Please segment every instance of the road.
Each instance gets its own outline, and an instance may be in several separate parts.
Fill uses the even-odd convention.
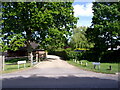
[[[118,75],[107,74],[97,73],[89,71],[86,71],[78,68],[67,63],[66,61],[62,60],[57,56],[52,55],[48,55],[48,61],[44,61],[39,63],[32,68],[25,70],[11,73],[5,74],[2,75],[2,88],[118,88]]]

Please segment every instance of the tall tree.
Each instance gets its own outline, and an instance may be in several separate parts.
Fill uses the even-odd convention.
[[[3,39],[8,41],[7,43],[11,42],[10,41],[8,38],[8,36],[16,34],[18,34],[22,35],[22,38],[26,39],[25,44],[27,45],[28,49],[28,51],[31,51],[32,49],[30,42],[34,41],[37,43],[39,43],[42,48],[46,49],[49,45],[54,46],[58,46],[63,45],[60,43],[64,43],[67,37],[71,34],[70,29],[74,27],[77,22],[77,18],[74,17],[73,12],[72,2],[3,2],[2,5],[2,14],[3,24],[2,33],[5,34],[5,38],[4,36]]]
[[[91,27],[87,29],[86,34],[87,32],[87,36],[89,40],[89,41],[95,43],[94,48],[95,51],[98,51],[96,52],[98,56],[95,56],[98,57],[99,61],[100,61],[103,54],[104,56],[104,52],[108,50],[108,48],[111,48],[112,51],[114,47],[115,49],[116,47],[116,46],[120,45],[120,17],[119,19],[120,15],[120,2],[93,2],[93,11],[94,11],[93,13],[94,15],[92,19],[92,23]]]
[[[93,5],[93,11],[94,11],[93,13],[94,15],[92,19],[92,26],[89,28],[88,28],[87,32],[88,38],[90,41],[95,43],[95,47],[98,51],[99,50],[103,51],[109,49],[107,48],[111,48],[112,51],[114,47],[115,48],[118,45],[120,45],[120,18],[119,20],[120,14],[120,2],[94,2]]]
[[[86,35],[85,31],[87,30],[87,27],[82,26],[80,27],[74,28],[73,31],[73,35],[71,37],[70,43],[73,48],[89,48],[93,47],[93,44],[89,42],[88,41],[85,35]]]

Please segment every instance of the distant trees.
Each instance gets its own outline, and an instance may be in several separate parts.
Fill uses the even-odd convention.
[[[15,46],[23,45],[23,44],[27,45],[28,49],[28,52],[30,52],[32,48],[30,44],[30,42],[34,42],[33,41],[39,44],[41,48],[47,49],[49,47],[56,48],[62,45],[64,45],[67,39],[67,37],[71,35],[70,29],[74,28],[76,23],[77,23],[77,18],[74,17],[73,7],[72,6],[72,2],[3,2],[2,5],[2,32],[1,32],[3,36],[1,37],[3,42],[4,42],[4,45],[8,45],[9,48],[11,48]],[[16,35],[20,35],[18,36],[16,38]],[[11,36],[11,40],[10,38]],[[14,42],[13,40],[14,38]],[[25,43],[22,43],[23,42]]]
[[[93,43],[88,42],[87,38],[86,37],[86,33],[85,33],[88,27],[82,26],[75,28],[72,30],[73,33],[71,37],[70,43],[71,47],[76,48],[89,48],[93,47]]]

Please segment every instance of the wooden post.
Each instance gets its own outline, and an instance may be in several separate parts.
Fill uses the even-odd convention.
[[[82,66],[82,61],[80,62],[81,64]]]
[[[98,65],[98,70],[100,70],[100,65]]]
[[[2,62],[3,62],[2,59],[2,55],[0,55],[0,71],[2,71],[2,65],[3,67]]]
[[[18,65],[18,70],[19,68],[19,63]]]
[[[75,59],[73,59],[73,62],[75,62]]]
[[[2,58],[3,66],[2,67],[4,72],[5,68],[5,56],[3,54]]]
[[[85,65],[88,66],[88,65],[87,61]]]
[[[47,58],[48,52],[46,50],[45,55],[46,60]]]
[[[38,54],[36,54],[36,62],[38,62]]]
[[[74,62],[76,62],[76,59],[74,59]]]
[[[96,65],[94,65],[94,69],[96,69]]]
[[[24,68],[26,68],[25,63],[24,64]]]
[[[30,55],[31,61],[31,66],[33,66],[33,56],[31,51]]]
[[[112,70],[112,66],[110,64],[109,69],[110,70]]]

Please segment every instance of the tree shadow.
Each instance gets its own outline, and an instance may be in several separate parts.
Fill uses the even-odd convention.
[[[21,76],[12,78],[6,78],[2,80],[2,88],[118,88],[118,81],[114,80],[106,79],[102,79],[94,77],[79,77],[71,75],[65,76],[58,76],[54,77],[44,76],[40,76],[33,74],[35,75],[33,75],[29,77],[25,77]]]

